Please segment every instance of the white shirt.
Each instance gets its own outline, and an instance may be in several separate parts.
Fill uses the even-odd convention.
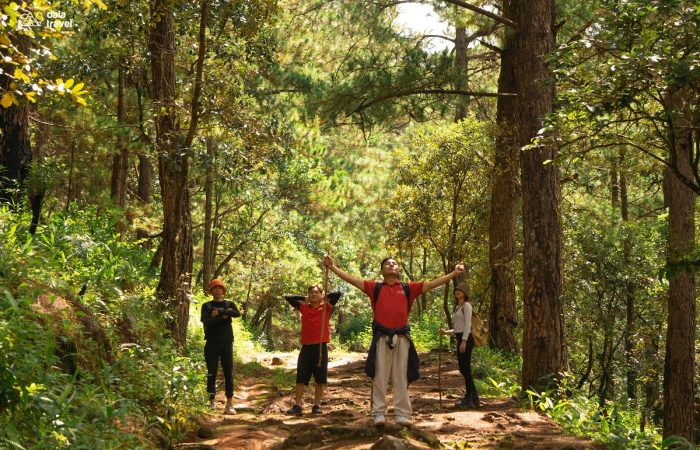
[[[469,302],[465,302],[462,306],[456,308],[453,317],[453,322],[454,328],[450,331],[452,335],[459,333],[463,333],[462,340],[467,342],[468,337],[471,332],[471,328],[472,306]]]

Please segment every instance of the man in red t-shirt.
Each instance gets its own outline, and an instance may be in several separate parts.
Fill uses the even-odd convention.
[[[308,290],[307,296],[297,295],[289,295],[285,296],[286,301],[300,312],[302,321],[301,339],[302,347],[299,354],[297,364],[297,374],[295,392],[295,404],[286,413],[291,414],[300,414],[302,410],[304,388],[309,384],[312,374],[315,382],[315,395],[312,413],[321,414],[320,404],[327,379],[328,353],[327,346],[329,339],[329,315],[341,296],[341,292],[332,292],[326,295],[320,285],[313,285]],[[319,364],[319,355],[321,359]]]
[[[464,263],[457,264],[453,272],[428,282],[409,283],[401,284],[400,279],[400,266],[394,258],[385,258],[381,263],[382,285],[378,289],[375,281],[365,281],[351,275],[338,268],[330,256],[325,256],[324,265],[345,281],[363,291],[370,299],[374,315],[373,326],[373,342],[370,355],[374,354],[374,361],[369,361],[373,371],[372,408],[371,414],[374,418],[375,425],[385,425],[386,395],[389,378],[392,377],[395,416],[396,422],[402,425],[410,425],[412,412],[408,393],[409,349],[415,354],[408,325],[408,317],[413,302],[418,296],[446,283],[464,272]]]

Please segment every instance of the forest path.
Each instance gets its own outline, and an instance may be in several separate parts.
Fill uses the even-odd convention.
[[[363,370],[365,353],[332,358],[329,367],[329,382],[322,406],[323,414],[311,415],[310,408],[313,403],[313,383],[306,393],[304,414],[300,416],[285,415],[285,411],[293,404],[291,389],[280,391],[256,378],[246,379],[236,387],[235,404],[238,414],[234,416],[223,416],[220,409],[207,418],[207,428],[214,432],[212,437],[205,439],[194,436],[184,447],[225,450],[246,450],[275,448],[306,449],[368,449],[386,435],[403,439],[409,448],[538,449],[601,449],[605,447],[586,440],[564,434],[560,427],[547,418],[531,411],[521,410],[516,402],[509,398],[483,398],[479,409],[458,409],[454,405],[463,391],[463,382],[454,358],[443,358],[442,375],[443,400],[441,409],[439,402],[437,353],[421,354],[421,379],[411,385],[409,391],[414,412],[412,427],[404,428],[394,423],[391,407],[387,416],[387,425],[381,429],[375,428],[369,415],[371,385]],[[288,370],[294,370],[297,353],[276,355]]]

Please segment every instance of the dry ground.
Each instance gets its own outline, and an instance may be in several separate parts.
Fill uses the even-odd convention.
[[[194,435],[185,447],[227,450],[280,449],[286,448],[313,449],[368,449],[384,435],[392,435],[403,439],[417,448],[532,449],[595,449],[604,448],[589,441],[564,434],[560,428],[546,417],[531,411],[521,410],[516,402],[509,398],[482,398],[482,405],[479,409],[462,410],[453,406],[462,393],[463,383],[455,361],[442,362],[442,407],[439,400],[437,357],[433,354],[421,355],[421,379],[409,387],[414,413],[412,427],[403,428],[393,423],[392,409],[387,416],[387,425],[382,429],[375,428],[369,415],[370,382],[363,372],[364,355],[356,354],[333,360],[332,354],[329,370],[329,381],[321,415],[310,415],[313,387],[307,389],[306,406],[302,416],[289,416],[284,413],[293,403],[291,389],[280,391],[255,379],[247,379],[237,387],[236,400],[237,416],[223,416],[220,411],[211,414],[205,421],[213,433],[213,437],[206,439]],[[279,354],[287,368],[294,370],[296,354]]]

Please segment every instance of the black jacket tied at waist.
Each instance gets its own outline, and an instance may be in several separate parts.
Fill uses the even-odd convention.
[[[392,350],[394,347],[394,335],[404,335],[408,340],[410,345],[408,354],[407,375],[407,379],[408,383],[412,383],[420,378],[419,367],[419,358],[414,344],[410,336],[410,324],[400,328],[387,328],[376,322],[372,323],[373,335],[367,358],[365,365],[365,372],[369,378],[374,378],[375,373],[377,346],[378,341],[381,336],[388,336],[387,343]]]

